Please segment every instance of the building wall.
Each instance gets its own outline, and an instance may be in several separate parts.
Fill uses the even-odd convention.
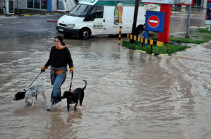
[[[52,0],[52,11],[57,11],[57,0]]]
[[[4,4],[3,0],[0,0],[0,9],[3,9]]]
[[[204,0],[203,8],[207,8],[207,0]]]
[[[21,9],[27,9],[27,0],[18,0],[18,8]],[[17,9],[17,6],[16,7]]]

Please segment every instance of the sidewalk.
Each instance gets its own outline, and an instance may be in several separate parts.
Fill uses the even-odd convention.
[[[27,10],[20,10],[17,12],[16,10],[15,14],[13,14],[7,15],[2,12],[4,11],[0,11],[0,17],[4,17],[19,16],[32,16],[47,15],[61,15],[68,14],[68,12],[52,11],[54,12],[50,11],[52,12],[47,11],[37,10],[31,10],[25,9]]]

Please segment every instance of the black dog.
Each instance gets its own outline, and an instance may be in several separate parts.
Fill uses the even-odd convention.
[[[62,97],[60,98],[65,99],[66,97],[67,101],[67,108],[69,112],[69,104],[71,104],[76,103],[74,107],[74,109],[77,109],[78,99],[80,102],[80,106],[82,106],[84,95],[84,91],[86,87],[87,83],[86,80],[82,80],[86,83],[85,84],[84,88],[76,88],[73,92],[67,91],[64,92]]]
[[[20,92],[16,93],[14,98],[12,99],[15,100],[17,101],[25,98],[25,95],[26,91],[24,89],[24,92]]]

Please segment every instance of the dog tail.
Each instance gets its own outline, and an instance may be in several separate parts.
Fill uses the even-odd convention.
[[[86,80],[82,80],[85,82],[85,85],[83,89],[84,91],[86,88],[87,83]]]

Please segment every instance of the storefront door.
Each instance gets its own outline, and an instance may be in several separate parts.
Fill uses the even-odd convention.
[[[194,4],[193,7],[198,8],[203,8],[204,0],[194,0]]]

